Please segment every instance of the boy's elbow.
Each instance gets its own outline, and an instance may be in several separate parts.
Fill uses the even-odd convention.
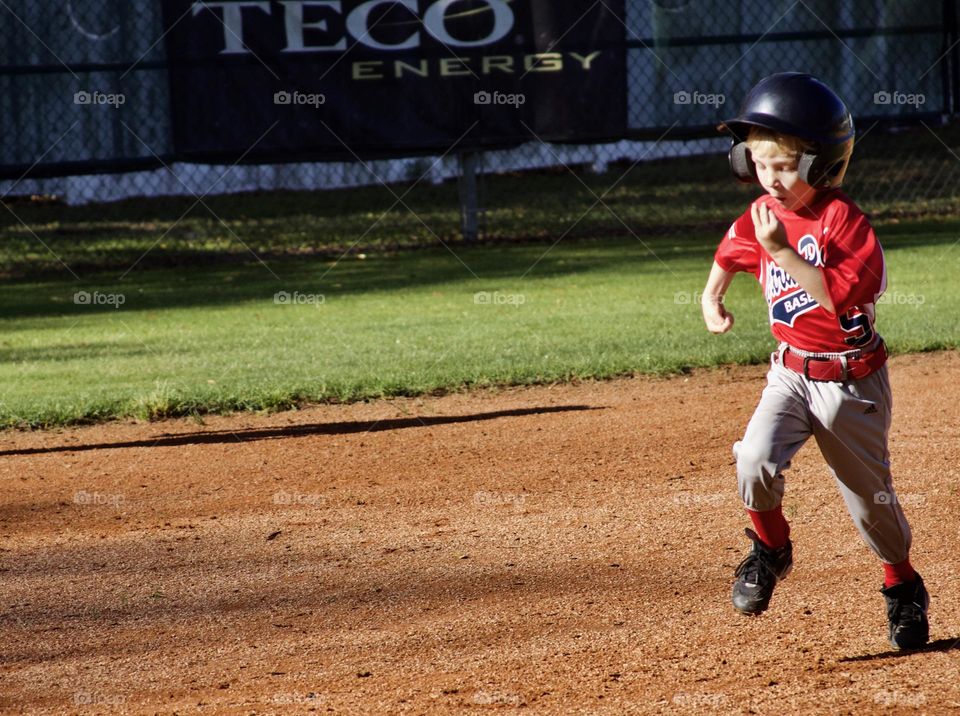
[[[822,295],[816,297],[818,302],[822,308],[832,315],[836,315],[836,307],[828,285],[825,273],[821,269],[820,276],[820,294]]]

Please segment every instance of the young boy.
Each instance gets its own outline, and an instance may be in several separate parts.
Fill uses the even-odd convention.
[[[782,513],[783,475],[794,455],[811,435],[815,438],[864,541],[882,561],[890,643],[896,648],[915,648],[927,643],[929,595],[909,559],[911,533],[892,486],[887,442],[891,419],[891,396],[884,343],[874,328],[875,303],[885,289],[884,254],[866,217],[839,189],[853,148],[854,126],[843,101],[825,85],[806,73],[778,73],[762,80],[748,93],[738,117],[721,125],[733,136],[729,162],[738,179],[759,183],[765,191],[732,226],[720,244],[703,295],[702,308],[707,329],[718,334],[731,330],[734,319],[722,300],[736,272],[750,272],[760,281],[768,305],[772,333],[781,345],[772,355],[767,384],[742,440],[734,444],[739,490],[754,530],[745,530],[754,546],[736,570],[732,596],[735,609],[753,616],[767,610],[776,583],[787,576],[792,566],[790,528]]]

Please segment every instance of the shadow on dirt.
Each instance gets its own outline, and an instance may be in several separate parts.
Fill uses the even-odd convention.
[[[0,456],[18,456],[62,452],[77,452],[106,449],[152,447],[165,447],[200,444],[235,443],[315,435],[332,435],[373,432],[496,419],[500,418],[574,411],[599,410],[604,408],[585,405],[565,405],[515,409],[465,415],[433,416],[386,419],[369,421],[346,421],[283,426],[279,427],[205,431],[173,434],[162,434],[156,438],[128,441],[16,449],[0,451]]]
[[[905,650],[901,651],[895,650],[891,650],[875,654],[867,654],[856,656],[839,658],[839,662],[856,662],[871,661],[888,658],[893,658],[909,656],[915,654],[934,652],[948,652],[954,650],[960,650],[960,637],[940,639],[936,640],[919,649]]]

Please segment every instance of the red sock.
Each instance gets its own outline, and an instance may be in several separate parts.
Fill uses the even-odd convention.
[[[916,573],[910,562],[909,557],[901,562],[894,564],[883,563],[884,575],[884,587],[890,587],[904,583],[914,581]]]
[[[754,529],[762,542],[768,547],[775,549],[785,546],[789,539],[790,528],[782,513],[782,507],[778,506],[772,510],[760,512],[748,509],[746,510],[752,522]]]

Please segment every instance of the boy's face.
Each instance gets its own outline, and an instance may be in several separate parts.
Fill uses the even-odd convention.
[[[751,152],[759,181],[767,193],[773,197],[784,210],[795,211],[812,203],[818,190],[799,178],[797,157],[778,149],[774,145],[774,149],[760,148],[758,153]]]

